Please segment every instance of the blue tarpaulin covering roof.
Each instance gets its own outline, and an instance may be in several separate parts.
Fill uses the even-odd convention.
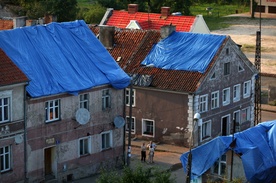
[[[276,120],[261,123],[254,127],[248,129],[244,131],[240,132],[234,134],[235,142],[235,146],[233,149],[235,153],[240,155],[243,165],[245,174],[248,181],[252,183],[271,182],[276,180]],[[195,176],[200,176],[210,168],[215,162],[219,157],[229,150],[231,150],[230,145],[233,139],[233,136],[219,136],[211,141],[192,150],[192,174]],[[188,156],[189,152],[182,154],[180,160],[182,163],[185,172],[186,171]]]
[[[26,75],[30,81],[26,91],[33,97],[37,97],[44,96],[66,92],[73,94],[86,89],[105,84],[110,84],[117,89],[122,89],[128,86],[130,82],[130,78],[119,66],[104,47],[90,30],[84,21],[78,20],[79,21],[59,23],[54,22],[46,25],[30,26],[4,31],[0,31],[0,46],[8,56]]]
[[[173,32],[171,35],[157,43],[150,52],[141,64],[146,65],[153,65],[158,68],[175,70],[196,71],[202,73],[204,73],[210,63],[225,39],[227,37],[224,35],[200,34],[184,32]]]

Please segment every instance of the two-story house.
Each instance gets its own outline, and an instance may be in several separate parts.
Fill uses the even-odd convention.
[[[0,31],[0,37],[1,41],[0,46],[8,56],[30,80],[29,84],[26,88],[26,146],[25,150],[26,158],[26,177],[29,182],[38,182],[53,179],[59,182],[72,180],[88,176],[99,172],[103,168],[113,168],[124,164],[125,151],[124,140],[124,88],[130,84],[130,78],[117,64],[107,51],[92,33],[84,21],[73,21],[75,22],[53,23],[43,25],[24,27],[7,31]],[[20,151],[15,153],[23,154],[23,145]],[[8,142],[5,147],[10,147]]]
[[[162,142],[171,143],[188,147],[204,143],[217,136],[231,134],[233,125],[233,118],[235,118],[237,126],[237,130],[243,130],[254,125],[254,91],[255,79],[257,72],[255,68],[242,52],[239,47],[229,36],[221,35],[200,34],[181,32],[175,32],[175,26],[163,26],[161,31],[139,30],[119,30],[115,31],[113,48],[108,49],[120,66],[128,73],[132,76],[133,91],[131,96],[130,87],[126,91],[126,113],[128,118],[130,103],[130,99],[133,99],[131,110],[131,129],[133,136],[147,140],[153,140],[157,142]],[[201,117],[195,126],[194,113],[199,113]],[[132,54],[123,54],[129,52],[130,49],[136,49]]]
[[[24,73],[15,65],[3,51],[4,50],[0,49],[0,182],[17,182],[25,179],[25,174],[26,166],[25,168],[26,157],[25,150],[26,146],[25,135],[25,88],[28,83],[28,79]]]
[[[210,31],[202,15],[192,16],[186,16],[175,14],[170,12],[170,7],[161,7],[160,13],[140,12],[138,10],[138,4],[128,4],[128,7],[127,11],[123,10],[115,10],[112,8],[108,8],[99,25],[105,25],[112,26],[123,29],[127,28],[128,29],[156,30],[160,30],[162,26],[169,25],[176,25],[176,31],[182,32],[205,33],[209,35]]]

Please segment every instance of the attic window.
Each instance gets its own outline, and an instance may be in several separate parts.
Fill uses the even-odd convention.
[[[122,57],[118,57],[116,61],[119,62],[121,61]]]
[[[211,80],[214,80],[216,77],[216,73],[214,72],[211,77]]]
[[[229,48],[227,48],[226,51],[226,55],[229,55]]]
[[[238,68],[239,73],[240,72],[245,70],[244,69],[239,63]]]

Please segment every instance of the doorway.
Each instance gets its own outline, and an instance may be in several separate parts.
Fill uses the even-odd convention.
[[[56,167],[57,163],[56,162],[56,157],[55,159],[56,155],[55,152],[56,147],[52,147],[48,148],[45,148],[44,151],[44,162],[45,178],[46,180],[55,179],[56,177]]]
[[[224,116],[222,117],[221,126],[221,134],[222,136],[226,136],[229,135],[229,129],[230,119],[230,115],[226,115],[228,116]]]

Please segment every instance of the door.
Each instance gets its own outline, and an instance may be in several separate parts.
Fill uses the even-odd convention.
[[[52,148],[46,148],[44,151],[44,158],[45,172],[45,176],[50,175],[52,175],[53,171],[52,170]]]

